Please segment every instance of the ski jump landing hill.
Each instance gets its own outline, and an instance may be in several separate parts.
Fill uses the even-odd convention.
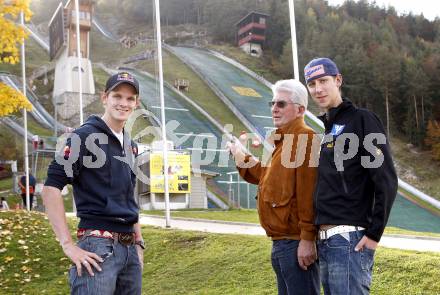
[[[267,130],[273,130],[270,112],[266,102],[272,100],[271,83],[239,63],[217,52],[198,48],[186,47],[177,47],[165,46],[169,50],[195,71],[222,99],[226,99],[225,104],[235,112],[239,112],[238,117],[245,120],[254,126],[252,130],[256,130],[261,135],[266,134]],[[440,217],[425,209],[409,201],[405,196],[415,197],[435,207],[440,209],[440,202],[399,179],[399,190],[397,199],[391,215],[389,224],[419,230],[435,231],[440,232]],[[321,121],[313,113],[307,112],[306,117],[307,123],[318,132],[322,133],[324,129]]]

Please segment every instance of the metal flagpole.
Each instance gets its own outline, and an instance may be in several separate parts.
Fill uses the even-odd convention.
[[[168,173],[168,150],[166,132],[166,127],[164,97],[163,69],[162,60],[161,32],[160,15],[160,7],[159,0],[154,0],[155,6],[156,33],[157,47],[157,52],[159,72],[159,79],[160,85],[159,89],[160,93],[161,117],[162,130],[163,150],[163,158],[164,170],[163,168],[164,176],[165,207],[166,221],[166,227],[170,227],[170,210],[169,191],[168,182],[169,184]]]
[[[79,20],[80,22],[79,11],[79,0],[75,0],[75,4],[76,24],[76,40],[78,69],[79,89],[79,93],[80,113],[80,125],[84,124],[83,123],[83,106],[82,87],[82,78],[81,67],[82,69],[81,61],[81,57],[80,36],[80,27]]]
[[[241,209],[241,202],[240,185],[240,175],[241,174],[237,173],[237,197],[238,209]]]
[[[26,210],[30,211],[32,204],[30,204],[29,178],[29,163],[28,144],[27,115],[27,111],[24,107],[23,111],[24,131],[24,149],[26,184]],[[22,76],[22,92],[25,98],[27,98],[26,83],[25,55],[25,41],[23,37],[21,47],[21,54]],[[25,12],[21,11],[21,25],[24,30],[24,13]]]
[[[290,0],[288,1],[289,5],[290,23],[291,30],[292,50],[293,65],[294,75],[294,79],[298,80],[299,82],[299,71],[298,56],[297,45],[296,30],[295,19],[294,4],[294,0]]]

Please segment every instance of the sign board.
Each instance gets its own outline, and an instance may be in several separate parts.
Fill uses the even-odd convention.
[[[190,193],[191,189],[191,184],[190,180],[191,172],[191,162],[189,154],[181,152],[168,152],[168,167],[167,171],[169,178],[169,193]],[[152,193],[164,193],[164,189],[163,160],[161,152],[154,152],[150,154],[150,189]]]
[[[64,24],[64,10],[61,4],[56,11],[49,25],[49,32],[50,54],[50,60],[55,59],[66,46],[67,42],[66,43],[66,39]]]

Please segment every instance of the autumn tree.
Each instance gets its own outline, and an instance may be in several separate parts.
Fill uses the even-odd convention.
[[[0,0],[0,30],[2,35],[0,39],[0,63],[15,64],[19,62],[19,46],[27,36],[25,30],[19,25],[17,24],[22,10],[27,20],[31,17],[31,12],[29,9],[29,0]],[[31,109],[31,105],[27,99],[21,93],[2,83],[0,83],[0,117],[8,115],[22,108]]]
[[[432,155],[434,159],[439,160],[440,160],[440,126],[438,122],[434,120],[430,120],[428,123],[427,131],[426,133],[425,144],[430,147],[431,147],[432,151]]]

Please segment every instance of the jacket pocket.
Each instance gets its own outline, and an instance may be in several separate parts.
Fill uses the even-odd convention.
[[[294,208],[292,208],[292,201],[285,204],[274,207],[271,202],[264,201],[261,205],[262,208],[259,208],[261,221],[262,225],[270,236],[284,236],[299,233],[298,227],[298,223],[296,213]],[[290,197],[289,201],[293,200]]]
[[[260,186],[260,196],[262,196],[264,201],[265,202],[269,203],[271,207],[279,207],[287,205],[290,201],[294,193],[295,183],[295,179],[292,177],[288,182],[284,181],[281,177],[277,182],[274,181],[269,184],[264,184]]]

